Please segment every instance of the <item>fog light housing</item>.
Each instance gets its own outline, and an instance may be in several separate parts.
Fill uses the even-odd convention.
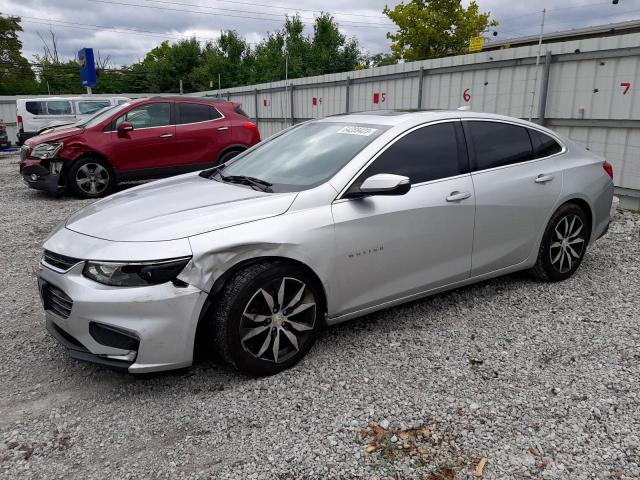
[[[51,161],[49,164],[49,169],[51,174],[58,175],[62,170],[63,161]]]

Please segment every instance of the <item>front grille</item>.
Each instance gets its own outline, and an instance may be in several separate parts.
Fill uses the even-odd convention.
[[[55,268],[66,272],[82,260],[75,258],[66,256],[59,254],[46,250],[44,250],[43,257],[42,259],[44,263]]]
[[[41,286],[41,291],[44,307],[44,309],[54,312],[59,316],[65,319],[69,317],[73,306],[73,302],[71,298],[60,289],[46,282],[42,281]]]

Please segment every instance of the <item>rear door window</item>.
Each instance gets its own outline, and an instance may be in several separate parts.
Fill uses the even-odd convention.
[[[555,140],[549,136],[537,130],[529,129],[529,133],[531,137],[535,158],[544,158],[553,155],[562,151],[562,146]]]
[[[47,101],[47,113],[50,115],[72,115],[71,101]]]
[[[191,103],[183,103],[181,102],[176,104],[177,108],[178,116],[177,124],[183,124],[204,122],[212,119],[211,107],[207,104]]]
[[[514,124],[485,121],[468,121],[468,125],[475,152],[475,170],[482,170],[514,164],[534,159],[533,152],[530,138],[526,128]]]
[[[370,176],[382,173],[402,175],[410,178],[412,184],[455,176],[465,172],[466,152],[461,141],[459,129],[459,122],[446,122],[421,128],[410,133],[399,139],[383,152],[365,171],[358,181],[363,181]]]

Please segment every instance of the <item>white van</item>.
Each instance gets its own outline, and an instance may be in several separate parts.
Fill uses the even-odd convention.
[[[16,100],[17,108],[18,145],[22,145],[25,140],[38,134],[39,131],[48,126],[56,126],[66,124],[71,124],[88,117],[104,107],[117,105],[131,100],[126,97],[110,97],[83,96],[79,97],[58,97],[24,98]]]

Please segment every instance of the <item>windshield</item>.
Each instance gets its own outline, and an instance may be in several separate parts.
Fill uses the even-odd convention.
[[[95,118],[102,115],[104,113],[111,111],[115,108],[117,107],[113,106],[108,106],[102,108],[89,117],[88,118],[82,119],[75,123],[74,125],[78,127],[81,127],[86,125],[90,122]]]
[[[294,127],[275,137],[264,142],[254,149],[242,154],[218,172],[216,179],[223,181],[227,177],[250,177],[272,184],[271,188],[274,192],[297,191],[317,186],[330,178],[349,162],[360,151],[389,128],[388,126],[335,122],[313,122]]]
[[[99,124],[108,118],[112,115],[125,109],[131,105],[131,102],[127,102],[122,104],[106,110],[99,112],[88,120],[84,125],[87,128],[91,128]]]

